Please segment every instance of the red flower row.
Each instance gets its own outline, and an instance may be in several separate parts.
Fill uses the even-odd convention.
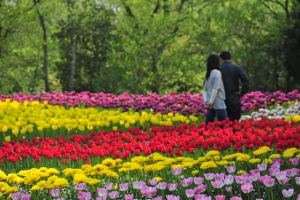
[[[243,148],[251,149],[261,147],[265,145],[270,146],[275,145],[278,152],[286,148],[295,147],[300,147],[300,126],[280,120],[270,121],[263,119],[259,121],[245,121],[233,123],[228,121],[212,123],[206,126],[204,122],[197,126],[185,124],[181,124],[177,128],[173,126],[151,127],[151,131],[147,132],[146,128],[143,130],[136,128],[129,128],[129,132],[117,131],[106,132],[102,131],[97,133],[93,132],[85,136],[79,135],[75,135],[65,138],[58,136],[53,140],[49,137],[43,138],[33,138],[30,142],[20,138],[19,142],[13,141],[9,142],[3,142],[0,148],[0,161],[6,160],[10,162],[16,162],[21,158],[33,157],[39,163],[41,156],[50,159],[55,157],[62,160],[69,159],[75,161],[79,159],[88,160],[92,157],[103,157],[112,156],[115,158],[120,158],[127,159],[131,154],[138,155],[142,154],[149,155],[154,152],[169,153],[171,157],[175,155],[180,156],[186,151],[193,154],[196,148],[220,150],[220,151],[228,149],[233,145],[234,151],[243,151]],[[219,128],[223,125],[223,129]]]

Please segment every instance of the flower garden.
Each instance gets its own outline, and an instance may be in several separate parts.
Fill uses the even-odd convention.
[[[131,200],[135,199],[172,200],[183,199],[208,200],[266,200],[281,199],[300,200],[300,169],[299,165],[300,153],[300,93],[296,90],[286,94],[279,91],[272,93],[252,92],[242,97],[242,109],[243,115],[240,121],[231,122],[228,120],[205,125],[205,108],[201,94],[178,93],[174,92],[161,96],[156,94],[136,95],[126,93],[119,95],[83,92],[43,93],[36,95],[25,95],[21,93],[10,96],[0,94],[0,130],[2,135],[0,139],[0,199],[27,200],[87,200],[118,199]]]

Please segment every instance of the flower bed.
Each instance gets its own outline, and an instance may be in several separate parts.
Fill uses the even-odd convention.
[[[297,90],[287,94],[279,92],[271,93],[252,92],[243,98],[243,104],[247,111],[240,122],[216,122],[205,125],[202,108],[195,112],[195,108],[202,105],[202,95],[179,94],[171,93],[162,97],[152,93],[146,96],[125,94],[117,96],[111,94],[73,93],[49,93],[33,96],[15,95],[8,100],[8,96],[2,95],[3,101],[0,101],[0,129],[2,133],[0,151],[0,199],[94,199],[226,199],[266,199],[300,199],[300,177],[299,160],[300,156],[299,95]],[[184,107],[176,110],[175,106]],[[72,100],[79,104],[71,104]],[[123,105],[129,105],[128,110]],[[185,108],[190,112],[183,112]]]

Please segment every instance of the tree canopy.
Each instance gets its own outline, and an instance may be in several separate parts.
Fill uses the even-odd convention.
[[[164,94],[172,91],[197,93],[202,92],[203,82],[206,66],[206,58],[211,54],[218,54],[224,50],[231,51],[234,62],[244,68],[250,76],[250,90],[272,91],[279,90],[287,92],[300,86],[300,51],[300,0],[234,0],[230,1],[216,0],[70,0],[63,1],[54,0],[6,0],[0,2],[0,94],[10,94],[19,92],[34,93],[41,91],[83,91],[113,93],[118,94],[125,92],[138,94],[153,93]]]

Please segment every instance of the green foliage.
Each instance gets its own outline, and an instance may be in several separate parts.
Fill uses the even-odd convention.
[[[251,78],[250,84],[250,90],[273,91],[277,90],[289,91],[300,86],[299,78],[299,41],[299,1],[292,0],[288,5],[282,0],[227,1],[215,0],[112,0],[100,1],[86,0],[52,1],[40,0],[38,4],[40,12],[46,22],[49,69],[48,74],[51,90],[59,91],[72,89],[78,91],[104,92],[118,94],[125,92],[144,94],[148,92],[155,92],[159,94],[164,94],[172,91],[198,93],[202,90],[207,56],[212,53],[219,54],[223,49],[232,52],[234,63],[238,64],[246,70]],[[26,93],[33,93],[45,89],[44,83],[43,60],[43,34],[38,15],[32,0],[6,1],[0,3],[0,93],[8,94],[22,91]],[[75,75],[73,81],[71,73],[71,66],[75,66]],[[72,50],[72,36],[77,48]]]

